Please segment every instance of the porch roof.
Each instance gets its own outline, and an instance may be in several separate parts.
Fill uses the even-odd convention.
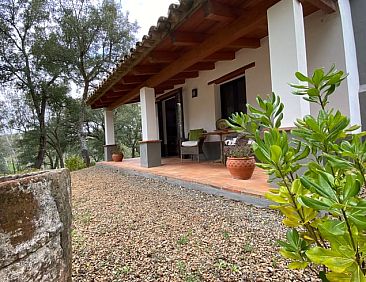
[[[87,104],[94,108],[106,108],[113,109],[123,104],[139,101],[139,90],[143,87],[150,87],[155,89],[155,95],[161,95],[165,91],[173,88],[177,85],[184,84],[186,79],[198,77],[200,70],[214,70],[216,61],[231,60],[235,59],[235,52],[243,48],[260,48],[260,39],[268,35],[266,12],[268,8],[281,0],[181,0],[179,5],[171,4],[168,13],[168,17],[160,17],[156,26],[151,27],[148,35],[144,36],[142,42],[136,42],[136,48],[130,50],[130,54],[124,55],[113,69],[110,75],[103,80],[95,91],[90,94]],[[305,16],[321,9],[329,13],[335,11],[335,0],[301,0]]]

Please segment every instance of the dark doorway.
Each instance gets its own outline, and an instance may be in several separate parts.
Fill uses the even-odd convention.
[[[180,143],[181,139],[184,138],[183,110],[181,89],[169,94],[159,101],[158,102],[158,107],[159,129],[160,138],[162,142],[162,157],[171,156],[175,156],[179,155]]]
[[[233,113],[238,112],[242,112],[246,113],[246,93],[245,76],[234,80],[223,84],[220,87],[221,111],[221,117],[226,119]]]

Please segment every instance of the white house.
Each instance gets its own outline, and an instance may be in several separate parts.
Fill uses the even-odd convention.
[[[280,95],[285,105],[283,127],[292,127],[296,118],[306,115],[317,113],[317,107],[292,94],[288,83],[298,83],[294,76],[294,72],[310,73],[317,68],[323,67],[327,69],[333,64],[349,74],[331,101],[330,106],[339,109],[350,117],[352,124],[361,124],[361,119],[359,98],[360,84],[355,42],[351,11],[352,0],[182,0],[179,5],[171,4],[167,18],[161,17],[155,27],[151,27],[149,33],[116,67],[111,75],[103,81],[97,90],[92,93],[87,102],[93,108],[105,108],[106,148],[106,159],[109,160],[110,149],[115,144],[112,110],[123,104],[141,101],[143,139],[141,143],[141,165],[149,166],[159,165],[161,154],[166,155],[176,154],[178,141],[191,129],[200,128],[210,131],[216,130],[216,121],[227,116],[236,111],[245,111],[245,103],[255,103],[256,96],[274,92]],[[205,143],[207,152],[213,151],[217,144],[217,138],[210,136]]]

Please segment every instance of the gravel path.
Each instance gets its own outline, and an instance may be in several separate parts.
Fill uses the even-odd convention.
[[[285,230],[280,224],[281,218],[273,211],[257,208],[238,202],[189,190],[154,180],[150,180],[140,177],[128,176],[93,167],[72,173],[74,229],[72,234],[73,242],[73,281],[80,281],[254,281],[318,281],[303,273],[287,270],[285,261],[277,254],[277,240],[284,236]]]

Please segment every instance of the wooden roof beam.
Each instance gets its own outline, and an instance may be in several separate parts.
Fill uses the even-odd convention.
[[[235,52],[233,51],[218,51],[220,52],[216,52],[208,56],[201,60],[208,62],[214,62],[218,61],[231,60],[235,59]]]
[[[178,58],[181,55],[175,52],[163,51],[156,51],[154,52],[148,57],[149,62],[154,63],[170,63]]]
[[[235,48],[256,48],[260,47],[260,39],[253,38],[249,38],[243,37],[245,38],[240,38],[230,43],[229,46]]]
[[[148,78],[150,77],[148,75],[142,76],[142,75],[140,76],[126,76],[122,78],[121,82],[124,84],[139,84],[143,82]]]
[[[329,14],[335,12],[337,8],[337,4],[332,0],[300,0],[300,2],[307,2]]]
[[[183,78],[179,78],[181,79],[170,79],[167,81],[165,81],[167,82],[162,84],[164,85],[176,85],[183,84],[185,83],[185,79]],[[160,86],[159,84],[158,88]]]
[[[198,44],[203,41],[205,36],[201,33],[181,32],[176,32],[171,36],[172,42],[172,44],[176,46],[193,46]]]
[[[127,85],[125,84],[118,83],[116,84],[110,89],[114,92],[126,92],[126,91],[128,92],[134,89],[135,89],[136,86],[132,84]]]
[[[191,66],[184,70],[184,72],[196,71],[211,70],[215,69],[215,63],[213,62],[200,62]]]
[[[182,72],[172,77],[171,79],[180,79],[195,78],[199,76],[199,72],[198,71],[194,71],[192,72]]]
[[[134,67],[132,73],[136,75],[151,75],[159,73],[163,67],[163,65],[159,65],[155,64],[157,65],[142,65]]]
[[[228,42],[232,42],[244,36],[255,28],[266,16],[267,9],[273,4],[272,1],[264,1],[257,7],[250,9],[246,9],[237,19],[221,28],[217,32],[207,37],[204,41],[193,48],[189,51],[183,54],[177,54],[180,58],[173,61],[159,73],[152,76],[145,82],[138,86],[124,97],[123,99],[118,99],[108,108],[113,109],[139,95],[139,91],[142,87],[146,86],[155,88],[156,86],[188,68],[196,63],[201,61],[213,54],[226,47]]]
[[[231,7],[218,2],[214,0],[209,0],[204,8],[205,16],[205,18],[210,20],[217,21],[226,21],[234,19],[237,15],[237,10],[236,10]]]

